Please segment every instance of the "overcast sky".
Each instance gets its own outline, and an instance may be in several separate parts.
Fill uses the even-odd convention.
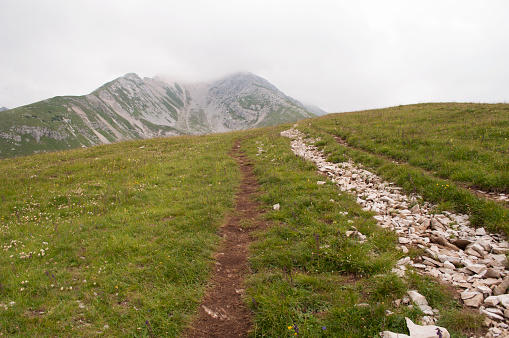
[[[349,111],[423,102],[509,102],[509,1],[480,0],[371,0],[361,1],[347,0],[179,0],[0,0],[0,105],[11,108],[59,95],[86,95],[103,84],[132,71],[143,77],[162,75],[185,81],[211,80],[239,71],[248,71],[263,77],[288,95],[303,102],[314,104],[329,112]]]

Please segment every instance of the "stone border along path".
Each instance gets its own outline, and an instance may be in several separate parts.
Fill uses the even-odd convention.
[[[316,164],[319,171],[326,174],[343,191],[357,194],[357,202],[366,209],[379,213],[375,217],[379,226],[395,231],[399,237],[399,247],[404,253],[408,253],[407,246],[412,245],[425,250],[426,254],[413,261],[408,257],[399,260],[392,271],[403,277],[407,266],[412,266],[418,271],[440,279],[449,283],[459,290],[464,305],[476,309],[485,316],[484,325],[490,328],[486,337],[509,337],[509,294],[506,294],[509,284],[508,260],[505,254],[509,251],[509,244],[501,234],[488,234],[483,227],[477,229],[470,227],[469,216],[450,213],[432,214],[433,205],[426,203],[418,205],[419,196],[406,196],[401,193],[402,189],[384,181],[376,175],[349,161],[338,163],[327,162],[323,153],[313,146],[314,140],[303,141],[306,135],[296,129],[292,128],[281,133],[281,135],[292,139],[291,146],[294,153]],[[429,307],[426,300],[409,292],[409,296],[395,302],[397,306],[410,303],[410,297],[426,315],[422,318],[423,324],[435,324],[438,311]],[[361,241],[366,240],[364,235],[353,229],[346,236],[354,236]]]
[[[257,217],[262,213],[257,202],[253,198],[258,188],[258,183],[251,164],[248,158],[240,152],[240,140],[237,139],[229,155],[235,158],[242,174],[242,178],[236,198],[235,211],[226,217],[224,224],[220,230],[220,236],[224,239],[220,249],[215,255],[216,262],[210,289],[207,293],[200,307],[199,316],[183,337],[246,337],[251,327],[251,310],[244,304],[242,299],[245,292],[243,288],[243,275],[249,271],[246,264],[248,247],[251,243],[252,239],[249,233],[265,226]],[[242,221],[248,222],[249,229],[242,228]]]

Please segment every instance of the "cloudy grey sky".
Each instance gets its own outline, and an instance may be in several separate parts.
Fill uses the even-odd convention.
[[[303,102],[315,104],[329,112],[348,111],[423,102],[509,102],[509,0],[384,0],[347,1],[339,0],[166,0],[0,0],[0,106],[15,107],[59,95],[80,95],[89,93],[101,85],[129,72],[134,72],[143,77],[166,75],[178,80],[195,81],[215,79],[237,71],[249,71],[265,78],[288,95]]]

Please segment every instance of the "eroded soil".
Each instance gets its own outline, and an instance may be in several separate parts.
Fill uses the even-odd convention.
[[[199,316],[184,336],[189,337],[246,337],[252,325],[251,311],[244,303],[242,298],[244,294],[243,277],[249,271],[246,263],[248,247],[253,240],[249,233],[255,229],[259,229],[264,224],[257,219],[261,212],[260,208],[254,197],[259,187],[249,159],[240,150],[240,140],[238,140],[229,154],[236,159],[242,174],[242,179],[239,190],[236,196],[236,202],[235,211],[227,217],[219,232],[223,242],[217,254],[211,286],[199,310]]]

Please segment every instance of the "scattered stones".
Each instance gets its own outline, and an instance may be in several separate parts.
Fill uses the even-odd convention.
[[[445,211],[440,214],[433,214],[434,206],[427,202],[421,203],[422,197],[415,195],[407,196],[401,193],[401,188],[397,187],[349,160],[342,163],[327,162],[323,153],[315,147],[304,142],[304,134],[293,128],[280,134],[293,139],[292,148],[294,153],[315,163],[319,171],[323,172],[343,191],[356,194],[358,203],[367,211],[373,211],[377,213],[375,217],[380,227],[389,229],[399,234],[398,242],[402,251],[408,252],[408,246],[416,246],[426,251],[426,255],[413,260],[407,259],[392,270],[399,275],[404,276],[407,265],[447,282],[458,288],[465,306],[476,308],[487,316],[486,321],[492,329],[500,330],[502,336],[509,335],[509,294],[506,294],[509,284],[509,263],[506,256],[509,251],[509,244],[501,234],[490,234],[483,228],[470,228],[469,216]]]

